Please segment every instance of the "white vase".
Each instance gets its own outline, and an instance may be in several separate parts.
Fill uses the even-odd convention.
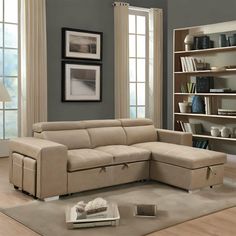
[[[179,102],[178,106],[179,104],[180,113],[188,113],[189,104],[186,102]]]
[[[221,137],[225,138],[229,138],[231,133],[229,128],[225,127],[224,126],[221,130]]]
[[[211,127],[211,136],[216,137],[218,137],[220,134],[220,129],[216,127]]]

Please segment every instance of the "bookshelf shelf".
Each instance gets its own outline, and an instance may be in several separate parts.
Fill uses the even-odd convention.
[[[236,73],[236,69],[228,69],[224,70],[220,70],[218,71],[212,70],[206,70],[186,72],[179,71],[173,72],[177,75],[199,75],[197,74],[206,75],[210,75],[227,74]]]
[[[215,48],[203,49],[197,50],[181,51],[177,51],[173,52],[176,54],[185,55],[192,55],[196,54],[211,53],[223,52],[232,51],[236,50],[236,46],[230,46],[228,47],[219,47]]]
[[[178,112],[174,113],[175,115],[180,116],[200,117],[204,117],[215,118],[232,119],[236,119],[236,116],[231,116],[215,115],[208,115],[204,114],[188,113],[176,113]]]
[[[236,93],[175,93],[175,95],[182,96],[192,96],[196,95],[205,96],[227,96],[232,97],[236,96]]]
[[[205,133],[205,135],[193,134],[193,137],[197,138],[210,139],[216,140],[227,141],[231,141],[236,142],[236,138],[230,138],[216,137],[210,135],[206,135]]]

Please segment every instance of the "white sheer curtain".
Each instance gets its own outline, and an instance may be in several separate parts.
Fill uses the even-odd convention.
[[[114,2],[114,20],[115,42],[115,118],[125,118],[129,117],[129,87],[128,83],[129,77],[129,64],[128,60],[129,52],[128,33],[129,24],[128,19],[129,21],[129,4],[120,2]]]
[[[47,60],[46,37],[46,11],[45,0],[21,0],[21,58],[20,63],[21,73],[21,96],[22,94],[21,103],[21,136],[32,136],[32,124],[38,122],[47,121]]]
[[[163,124],[163,13],[162,9],[158,9],[150,9],[149,18],[149,115],[153,122],[156,128],[162,128]]]

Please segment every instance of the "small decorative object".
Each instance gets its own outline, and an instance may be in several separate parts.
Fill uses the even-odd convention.
[[[97,198],[87,203],[85,207],[85,211],[87,215],[95,214],[98,213],[103,212],[107,210],[107,201],[105,199],[101,198]]]
[[[210,48],[214,48],[214,41],[212,40],[210,40]]]
[[[68,62],[62,62],[62,102],[81,101],[101,101],[101,65],[95,64],[82,63]]]
[[[236,65],[229,65],[224,67],[227,69],[236,69]]]
[[[195,36],[194,39],[194,49],[197,50],[204,48],[202,46],[202,37],[200,36]]]
[[[120,216],[117,204],[111,202],[106,204],[106,208],[107,207],[105,211],[97,213],[92,214],[88,214],[84,211],[85,212],[78,212],[77,206],[82,204],[80,201],[79,203],[72,207],[67,207],[65,211],[66,215],[66,222],[68,229],[83,228],[93,227],[104,226],[115,226],[119,225]],[[105,200],[103,199],[97,200],[99,199],[96,199],[92,201],[91,205],[94,205],[95,202],[98,202],[95,204],[96,206],[99,201],[99,206],[101,206],[100,204],[102,201],[102,206],[105,206],[104,204],[103,204]],[[87,206],[88,202],[86,205]]]
[[[214,87],[214,78],[212,77],[196,77],[196,92],[199,93],[209,93],[211,88],[212,90]]]
[[[221,130],[221,137],[225,138],[229,138],[231,133],[230,129],[226,127],[223,127]]]
[[[233,34],[234,41],[234,45],[232,46],[236,46],[236,34]]]
[[[179,104],[180,113],[188,113],[189,111],[189,103],[187,102],[179,102],[178,106]]]
[[[157,215],[157,205],[141,204],[137,204],[139,205],[135,205],[134,212],[134,216],[139,217],[156,217]]]
[[[229,46],[236,46],[236,38],[233,34],[233,36],[229,36],[228,38],[228,42]]]
[[[85,209],[86,203],[83,202],[85,201],[81,201],[79,202],[75,205],[76,209],[77,212],[81,213],[85,212]]]
[[[211,127],[211,136],[216,137],[220,136],[220,129],[217,127]]]
[[[200,96],[193,96],[192,105],[192,113],[196,113],[205,114],[205,106],[204,99]]]
[[[210,40],[210,37],[206,35],[202,35],[204,36],[195,36],[193,40],[193,46],[195,50],[204,49],[205,49],[209,48],[214,47],[214,41]]]
[[[221,34],[219,37],[219,45],[220,47],[224,47],[228,46],[228,44],[227,39],[225,34]]]
[[[226,70],[226,67],[224,66],[214,66],[210,68],[211,70],[215,72],[224,71]]]
[[[232,137],[235,138],[236,136],[236,128],[235,126],[232,130]]]
[[[196,65],[197,71],[202,70],[206,70],[210,69],[210,64],[206,62],[204,62],[200,60],[197,62],[196,61]]]
[[[101,60],[102,58],[102,33],[100,32],[89,31],[73,29],[69,28],[62,28],[62,39],[63,57],[68,59],[80,59],[97,60]]]
[[[203,49],[207,49],[210,48],[210,37],[208,36],[202,36],[202,47]]]
[[[185,51],[188,51],[192,49],[193,43],[193,36],[191,35],[187,35],[184,40],[185,47]]]

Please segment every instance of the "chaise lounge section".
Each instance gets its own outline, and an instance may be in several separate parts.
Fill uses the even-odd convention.
[[[65,122],[46,122],[33,125],[34,137],[22,138],[13,139],[10,143],[10,181],[14,186],[27,192],[40,199],[46,198],[126,183],[142,180],[155,180],[191,191],[200,188],[222,184],[223,180],[224,164],[226,161],[226,155],[222,153],[198,149],[191,147],[192,143],[192,134],[180,132],[159,129],[155,129],[151,120],[147,119],[122,119],[118,120],[104,120]]]

